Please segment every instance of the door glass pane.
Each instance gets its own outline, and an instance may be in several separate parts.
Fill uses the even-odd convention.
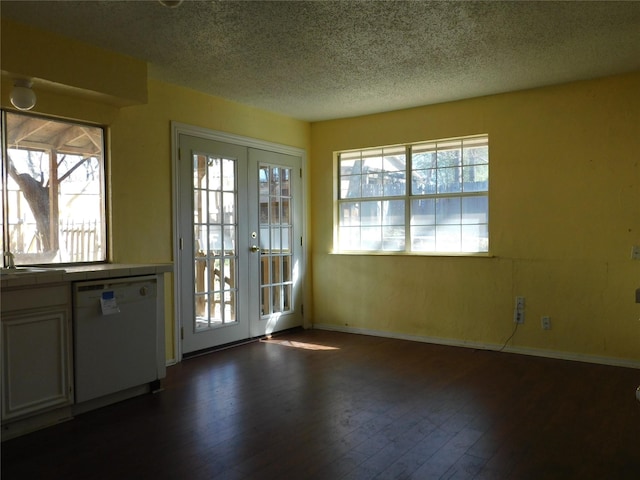
[[[277,198],[272,197],[271,200],[271,223],[275,224],[280,223],[280,206],[279,199]]]
[[[259,183],[260,209],[260,223],[268,223],[268,213],[269,183],[270,171],[268,167],[261,166],[259,169]]]
[[[237,237],[236,211],[237,199],[236,163],[234,159],[219,158],[203,155],[193,155],[194,210],[195,304],[196,309],[194,332],[201,332],[223,325],[236,322],[237,290],[235,283],[237,268],[237,255],[236,251]]]
[[[223,248],[225,255],[231,255],[235,254],[235,245],[236,231],[236,227],[232,225],[226,225],[222,228],[224,228],[224,233]]]
[[[284,224],[291,224],[290,209],[290,203],[289,198],[284,198],[282,199],[281,208],[281,222]]]
[[[282,282],[280,267],[280,263],[281,257],[279,256],[272,256],[272,281],[274,284],[278,284]]]
[[[271,305],[270,298],[270,287],[261,287],[261,315],[263,316],[271,314],[270,305]]]
[[[291,256],[283,256],[282,258],[283,266],[282,268],[283,282],[288,283],[290,283],[292,278],[291,276],[290,261]]]
[[[272,224],[271,233],[271,248],[272,252],[280,252],[282,249],[281,236],[281,232],[280,230],[276,225],[275,228]]]
[[[293,230],[291,221],[293,205],[291,194],[291,188],[292,168],[277,166],[268,166],[263,164],[259,166],[260,189],[260,204],[258,209],[260,213],[261,277],[261,312],[263,317],[275,313],[285,313],[293,311],[291,298],[293,274],[292,269],[292,234]]]
[[[271,173],[270,177],[271,181],[270,186],[270,195],[277,199],[280,195],[280,169],[277,167],[271,167]]]

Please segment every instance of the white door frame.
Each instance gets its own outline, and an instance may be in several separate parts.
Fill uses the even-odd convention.
[[[183,299],[180,294],[181,288],[180,269],[177,263],[180,256],[180,232],[178,226],[178,214],[180,210],[178,165],[180,141],[181,134],[253,148],[297,156],[301,158],[301,174],[302,206],[303,210],[302,225],[303,238],[302,243],[302,269],[300,277],[302,281],[301,289],[302,305],[306,303],[306,294],[305,283],[308,258],[307,239],[307,201],[305,184],[306,174],[306,151],[299,148],[209,129],[172,121],[171,126],[172,185],[172,215],[174,271],[173,276],[173,293],[174,309],[173,328],[174,334],[173,343],[174,359],[170,360],[169,364],[178,362],[182,360],[182,347],[180,329],[182,324],[181,317]],[[303,325],[308,328],[307,322],[303,315]]]

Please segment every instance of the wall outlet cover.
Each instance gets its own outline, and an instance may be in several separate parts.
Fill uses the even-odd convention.
[[[541,317],[541,325],[544,330],[550,330],[551,328],[551,320],[549,316],[545,316]]]

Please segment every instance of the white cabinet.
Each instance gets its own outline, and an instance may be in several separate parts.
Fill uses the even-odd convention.
[[[2,334],[2,356],[1,361],[2,383],[2,424],[6,431],[8,423],[73,404],[73,394],[70,299],[70,285],[64,284],[2,290]]]

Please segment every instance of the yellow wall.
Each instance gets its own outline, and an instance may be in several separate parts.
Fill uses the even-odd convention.
[[[2,19],[1,32],[0,53],[3,74],[16,78],[34,78],[34,88],[39,90],[50,89],[78,94],[118,106],[144,103],[147,99],[146,81],[147,71],[146,62],[103,50],[91,45],[84,44],[56,34],[42,31],[26,25]]]
[[[172,85],[150,80],[148,90],[149,104],[123,108],[111,126],[112,243],[113,247],[112,260],[117,263],[159,263],[172,261],[172,234],[171,120],[178,122],[309,150],[309,123],[269,113]],[[166,329],[168,358],[173,358],[173,316],[167,319]],[[172,298],[172,282],[167,282],[167,295]]]
[[[361,329],[398,335],[430,337],[442,342],[502,345],[513,331],[513,307],[515,295],[526,296],[526,318],[511,342],[519,350],[579,357],[607,357],[631,363],[640,360],[640,304],[634,303],[634,292],[640,285],[640,262],[630,260],[631,247],[640,243],[640,73],[361,117],[312,124],[311,149],[313,260],[314,322],[333,328]],[[490,144],[490,258],[402,256],[365,256],[332,254],[333,196],[333,155],[340,150],[451,137],[488,132]],[[539,321],[542,315],[550,315],[553,329],[544,332]]]
[[[2,52],[20,50],[22,62],[16,72],[10,54],[2,58],[1,108],[12,109],[9,99],[13,76],[29,72],[28,76],[38,74],[33,83],[38,100],[32,112],[94,123],[107,126],[109,135],[108,168],[110,191],[111,248],[110,261],[117,263],[168,263],[173,261],[172,230],[172,194],[171,121],[291,146],[309,151],[310,125],[304,122],[146,78],[146,65],[142,69],[131,59],[32,29],[27,29],[30,36],[28,44],[21,41],[26,28],[2,20]],[[77,51],[91,50],[91,63],[105,66],[95,70],[100,78],[93,79],[86,75],[93,70],[79,64],[82,82],[70,81],[74,86],[57,83],[69,75],[70,62],[60,62],[64,72],[58,72],[51,57],[70,50]],[[165,283],[166,303],[166,338],[167,358],[174,358],[173,339],[173,276],[167,274]],[[118,87],[121,83],[136,85],[136,97],[144,96],[146,102],[133,104],[128,95],[119,93]],[[140,88],[140,74],[144,76],[144,88]]]
[[[640,73],[350,119],[313,123],[302,122],[145,78],[145,88],[139,88],[142,68],[117,68],[132,63],[111,53],[91,49],[91,62],[104,63],[99,79],[86,78],[84,68],[81,84],[67,88],[59,83],[64,76],[50,60],[54,52],[69,51],[68,40],[32,31],[28,45],[21,41],[20,29],[6,27],[3,19],[2,51],[17,50],[34,65],[47,64],[43,71],[21,64],[19,69],[53,77],[42,79],[35,112],[109,125],[111,187],[112,261],[138,263],[172,262],[171,162],[170,120],[310,150],[308,184],[311,209],[311,250],[312,282],[307,282],[306,318],[330,327],[359,329],[462,343],[500,345],[511,335],[514,296],[526,296],[526,322],[518,330],[512,342],[518,348],[635,361],[640,360],[640,305],[633,302],[633,293],[640,285],[640,262],[630,260],[631,246],[640,244]],[[489,133],[491,164],[491,258],[332,255],[333,197],[333,153],[338,150],[451,137],[479,133]],[[172,277],[167,277],[167,356],[173,357]],[[123,72],[135,75],[136,95],[118,94]],[[7,67],[2,63],[1,106],[9,109]],[[545,332],[540,327],[540,315],[551,315],[553,329]]]

